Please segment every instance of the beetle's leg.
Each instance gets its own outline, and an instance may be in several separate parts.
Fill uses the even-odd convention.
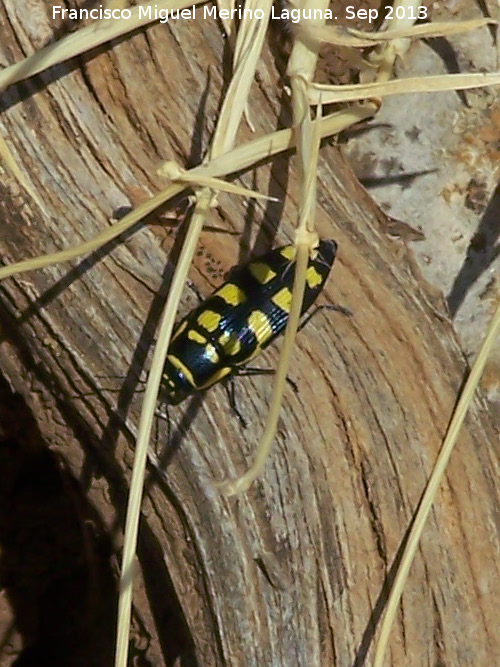
[[[349,317],[353,316],[353,312],[349,309],[345,307],[339,305],[333,304],[322,305],[316,306],[312,312],[306,315],[302,322],[299,324],[298,331],[301,331],[308,323],[319,311],[326,310],[330,310],[334,311],[339,312]]]
[[[228,396],[228,398],[231,408],[233,412],[240,422],[241,426],[246,429],[248,424],[238,409],[236,404],[235,387],[234,378],[234,374],[230,374],[223,382]]]
[[[246,376],[267,375],[274,375],[276,370],[269,368],[264,368],[252,367],[244,366],[236,369],[233,375],[242,377]]]
[[[163,401],[161,401],[158,408],[156,408],[155,412],[155,416],[168,422],[169,422],[168,407],[167,403]]]
[[[154,414],[157,418],[155,421],[154,452],[155,456],[159,457],[161,448],[159,443],[164,441],[160,433],[159,424],[161,420],[166,422],[166,427],[167,435],[166,442],[170,444],[171,434],[171,428],[172,426],[170,417],[168,413],[168,403],[160,398],[160,400]]]
[[[242,376],[272,375],[273,375],[277,372],[273,369],[267,368],[267,369],[245,366],[247,367],[239,368],[233,374],[241,377]],[[298,386],[292,379],[287,376],[286,380],[289,384],[294,392],[298,394]]]
[[[187,280],[186,283],[191,290],[193,291],[197,298],[200,304],[204,302],[207,299],[202,294],[195,284],[190,280]]]

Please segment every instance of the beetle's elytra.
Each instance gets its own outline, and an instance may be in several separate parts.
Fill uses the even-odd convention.
[[[227,281],[180,322],[174,330],[163,372],[162,383],[163,395],[168,403],[177,404],[189,395],[207,388],[233,373],[257,355],[284,331],[290,312],[296,250],[293,244],[274,249],[244,265],[234,267],[229,274]],[[308,264],[302,314],[310,308],[323,288],[335,258],[337,246],[333,240],[322,240],[311,256]]]

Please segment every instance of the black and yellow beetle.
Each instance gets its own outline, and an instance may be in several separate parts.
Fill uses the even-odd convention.
[[[202,303],[185,317],[174,330],[163,371],[162,384],[162,394],[167,403],[177,404],[189,395],[207,388],[236,372],[245,364],[256,356],[284,331],[289,316],[294,275],[296,250],[294,245],[287,245],[270,251],[245,265],[234,267],[229,274],[227,281]],[[313,252],[308,264],[302,314],[306,312],[314,302],[324,285],[334,262],[337,246],[333,240],[322,240]]]

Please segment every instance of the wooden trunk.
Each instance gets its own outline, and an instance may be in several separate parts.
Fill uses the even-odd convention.
[[[242,431],[221,385],[170,410],[171,425],[159,422],[155,450],[164,472],[150,468],[141,526],[131,651],[156,666],[174,664],[269,666],[368,664],[395,564],[436,455],[467,368],[442,300],[421,280],[403,240],[389,236],[385,219],[355,178],[336,147],[324,145],[318,171],[318,228],[321,236],[337,240],[340,252],[322,300],[351,308],[352,318],[333,312],[320,313],[298,336],[291,376],[300,391],[287,390],[275,446],[263,477],[244,495],[226,500],[217,494],[211,481],[243,472],[252,459],[269,403],[272,378],[261,376],[237,380],[237,404],[251,427]],[[5,280],[0,286],[1,337],[0,367],[11,386],[23,397],[45,443],[79,484],[71,486],[82,537],[80,562],[88,577],[80,601],[88,616],[65,664],[111,665],[110,645],[79,658],[95,640],[97,617],[100,632],[114,642],[114,599],[102,571],[107,557],[96,546],[104,530],[118,555],[141,397],[139,378],[148,364],[158,313],[175,265],[183,223],[182,205],[158,212],[146,225],[96,255]],[[143,30],[7,90],[2,97],[1,133],[44,205],[41,211],[9,176],[3,175],[0,251],[4,264],[65,248],[97,235],[125,207],[137,205],[166,184],[155,172],[163,160],[195,165],[204,156],[227,81],[228,52],[218,26],[211,20],[181,20]],[[499,592],[498,432],[481,398],[472,407],[416,556],[392,634],[387,665],[485,665],[500,660],[500,638],[497,630]],[[293,155],[286,153],[241,176],[246,185],[280,198],[266,206],[223,195],[204,234],[190,278],[207,294],[231,266],[292,237],[297,205],[297,178]],[[21,4],[6,2],[0,12],[2,63],[13,63],[46,43],[56,29],[41,1],[21,15]],[[278,44],[273,44],[259,65],[248,111],[259,135],[289,123],[288,98],[275,92],[286,62]],[[265,368],[276,365],[280,345],[273,345],[258,361]],[[197,302],[189,288],[182,306],[185,312]],[[3,565],[11,548],[0,532]],[[25,572],[38,571],[35,551]],[[238,141],[250,140],[252,133],[243,126]],[[20,510],[4,502],[0,514]],[[117,556],[107,558],[116,571]]]

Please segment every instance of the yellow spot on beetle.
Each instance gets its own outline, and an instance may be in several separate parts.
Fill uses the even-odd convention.
[[[287,287],[284,287],[276,293],[271,299],[272,302],[284,311],[288,313],[290,312],[292,296],[291,290]]]
[[[233,356],[238,354],[241,350],[241,343],[235,335],[236,334],[231,334],[226,331],[219,337],[218,341],[223,349],[225,354]]]
[[[188,322],[184,321],[180,323],[180,324],[174,332],[172,336],[171,341],[172,342],[186,329],[187,323]]]
[[[322,283],[323,279],[320,273],[311,265],[306,272],[306,282],[309,288],[313,289]]]
[[[189,368],[177,357],[173,355],[167,355],[167,359],[175,368],[181,372],[189,383],[194,387],[196,387],[196,383],[192,374]]]
[[[216,349],[213,344],[209,343],[205,346],[205,354],[211,363],[216,364],[219,362],[219,356]]]
[[[246,297],[244,292],[237,285],[228,282],[215,292],[215,295],[220,297],[228,304],[234,306],[240,305],[246,301]]]
[[[209,332],[215,331],[219,325],[221,319],[221,315],[211,310],[204,310],[198,317],[197,321],[199,325]]]
[[[256,310],[248,316],[247,322],[249,327],[254,334],[259,344],[262,345],[269,340],[272,335],[272,328],[268,317],[262,311]]]
[[[206,337],[205,337],[197,331],[193,329],[190,329],[187,335],[189,340],[193,341],[197,343],[202,344],[206,343],[207,341]]]
[[[296,247],[293,245],[290,245],[283,247],[280,252],[281,255],[285,258],[291,261],[295,260],[296,254]]]
[[[175,388],[175,384],[173,380],[167,374],[163,374],[162,376],[162,380],[164,384],[165,382],[171,388]]]
[[[278,275],[266,264],[258,262],[253,262],[249,264],[249,270],[253,277],[261,284],[266,284]]]
[[[222,367],[215,373],[214,373],[206,383],[199,387],[199,389],[204,389],[218,382],[229,374],[230,374],[232,370],[231,367]]]
[[[225,331],[220,335],[220,337],[218,339],[218,343],[223,347],[225,346],[230,339],[231,336],[229,332]]]

